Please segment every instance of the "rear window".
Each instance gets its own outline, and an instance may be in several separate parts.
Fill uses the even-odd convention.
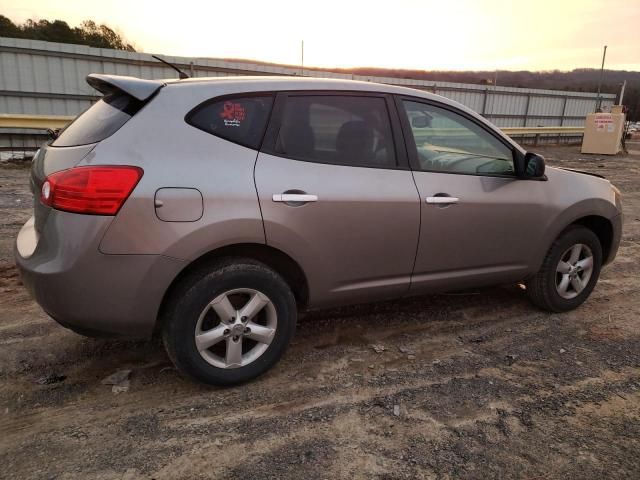
[[[254,95],[256,96],[238,97],[208,101],[198,106],[188,114],[185,119],[189,124],[208,133],[253,149],[258,149],[262,141],[273,102],[273,95]]]
[[[300,160],[349,166],[363,166],[383,168],[393,168],[397,166],[391,126],[385,98],[367,96],[325,95],[292,95],[287,98],[275,147],[276,154]]]
[[[143,103],[127,94],[120,92],[106,95],[78,117],[61,132],[59,136],[51,145],[55,147],[63,147],[83,145],[99,142],[109,137],[120,128],[142,107]]]

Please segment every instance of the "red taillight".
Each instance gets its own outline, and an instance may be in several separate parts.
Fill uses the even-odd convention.
[[[41,189],[41,203],[56,209],[76,213],[106,215],[115,215],[124,203],[143,175],[143,170],[137,167],[129,166],[89,166],[74,168],[57,172],[47,177]]]

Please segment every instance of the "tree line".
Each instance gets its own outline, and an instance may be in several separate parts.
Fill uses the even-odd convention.
[[[0,37],[18,38],[84,45],[92,47],[114,49],[135,52],[135,48],[111,28],[103,24],[98,25],[93,20],[85,20],[77,27],[70,27],[65,21],[57,20],[34,20],[30,19],[21,24],[14,23],[7,17],[0,15]]]

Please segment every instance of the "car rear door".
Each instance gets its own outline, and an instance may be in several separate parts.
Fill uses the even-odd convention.
[[[408,97],[396,100],[407,143],[408,153],[421,199],[421,232],[411,289],[414,293],[454,289],[520,280],[530,273],[533,266],[533,253],[539,250],[552,199],[545,198],[545,181],[518,180],[514,173],[513,146],[471,116],[453,107],[435,102]]]
[[[278,95],[268,130],[255,168],[255,180],[263,217],[267,244],[282,250],[300,263],[308,279],[311,306],[324,306],[397,297],[408,291],[418,241],[420,214],[419,198],[406,157],[394,104],[390,95],[338,92],[289,92]]]

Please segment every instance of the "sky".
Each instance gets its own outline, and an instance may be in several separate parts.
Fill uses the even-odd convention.
[[[61,19],[74,26],[86,19],[109,25],[121,34],[140,51],[169,55],[223,58],[240,58],[297,65],[301,64],[301,41],[304,40],[304,65],[328,68],[365,66],[430,70],[570,70],[574,68],[599,68],[604,44],[608,46],[606,68],[640,71],[640,0],[423,0],[363,1],[335,0],[181,0],[177,1],[119,0],[0,0],[0,13],[19,23],[27,19]]]

